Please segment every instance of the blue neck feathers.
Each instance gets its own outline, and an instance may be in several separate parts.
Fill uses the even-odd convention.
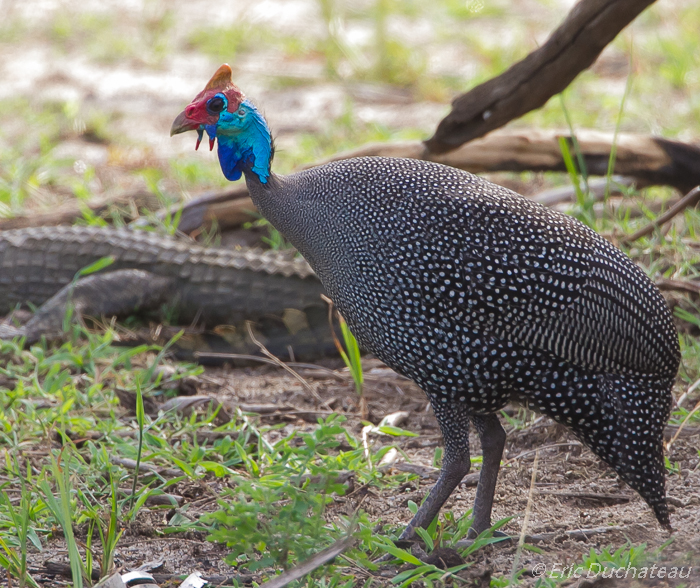
[[[267,183],[270,175],[270,166],[273,154],[273,149],[270,131],[263,117],[251,103],[247,100],[242,103],[237,111],[232,113],[225,110],[220,114],[218,124],[210,125],[204,127],[210,137],[218,139],[218,156],[223,173],[227,179],[231,181],[238,180],[243,173],[254,173],[262,184]]]

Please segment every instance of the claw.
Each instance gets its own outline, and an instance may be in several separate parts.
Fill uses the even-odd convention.
[[[199,128],[200,129],[197,129],[198,138],[197,138],[195,150],[198,150],[199,147],[203,137],[203,129]]]

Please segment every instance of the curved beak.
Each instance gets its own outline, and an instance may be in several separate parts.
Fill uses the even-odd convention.
[[[193,120],[188,117],[184,109],[175,119],[172,124],[170,132],[170,137],[187,131],[193,130],[197,130],[201,124]]]

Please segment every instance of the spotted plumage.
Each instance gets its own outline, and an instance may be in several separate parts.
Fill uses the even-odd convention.
[[[623,253],[576,220],[546,208],[469,173],[432,163],[406,159],[362,158],[336,162],[286,177],[271,174],[267,158],[264,175],[253,171],[262,167],[253,152],[221,167],[243,169],[251,196],[263,215],[298,248],[312,266],[362,346],[424,389],[442,429],[446,448],[441,478],[403,535],[411,536],[416,525],[428,525],[469,467],[468,421],[475,423],[484,448],[484,463],[475,506],[475,531],[489,525],[493,494],[505,436],[495,413],[511,400],[522,401],[570,428],[649,503],[662,525],[670,524],[665,500],[662,432],[670,411],[671,388],[679,363],[678,339],[668,308],[654,284]],[[221,123],[203,127],[220,141],[219,155],[240,152],[240,131]],[[240,102],[238,116],[255,118],[254,136],[261,134],[260,116],[248,102]]]

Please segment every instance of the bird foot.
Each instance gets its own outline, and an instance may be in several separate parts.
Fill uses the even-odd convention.
[[[417,539],[400,539],[393,542],[397,547],[408,550],[419,559],[427,563],[436,563],[429,559],[433,554],[427,554],[419,544]],[[466,539],[458,541],[453,547],[457,549],[462,549],[471,546],[480,534],[474,528],[470,528]],[[500,539],[498,543],[514,541],[518,539],[501,531],[494,530],[491,537]],[[372,561],[377,565],[386,563],[395,557],[388,553]],[[451,552],[456,550],[450,548],[443,548]]]

